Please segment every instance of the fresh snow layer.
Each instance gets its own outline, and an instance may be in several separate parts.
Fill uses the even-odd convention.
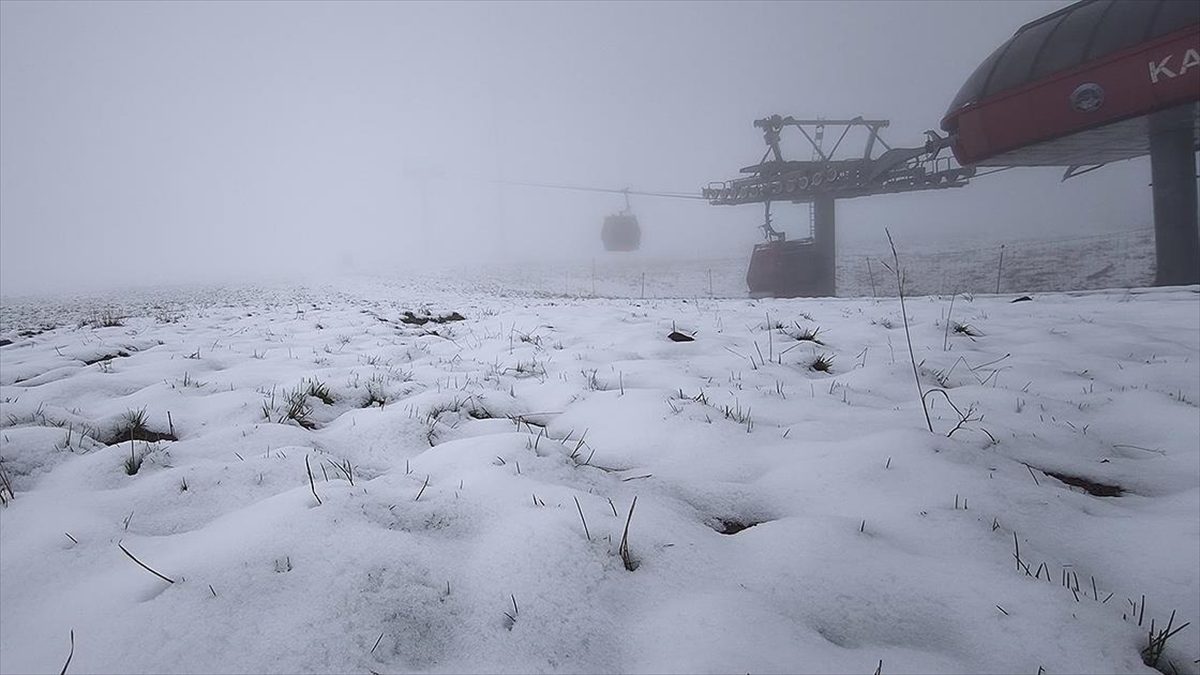
[[[912,347],[934,432],[925,426],[898,299],[762,300],[501,298],[444,284],[359,281],[321,288],[245,289],[208,301],[148,302],[114,326],[74,321],[40,332],[9,322],[0,351],[0,464],[15,493],[0,514],[0,671],[60,671],[75,638],[69,672],[539,672],[1154,673],[1141,659],[1151,625],[1192,623],[1169,640],[1158,669],[1196,674],[1200,652],[1200,301],[1197,288],[1013,296],[908,297]],[[146,431],[179,439],[128,440],[129,418],[144,408]],[[1116,488],[1121,496],[1097,496],[1048,474]],[[460,313],[466,320],[409,324],[405,312],[421,317]],[[135,476],[126,472],[130,453],[143,460]],[[627,524],[629,566],[618,550]],[[123,548],[174,584],[140,567]],[[673,329],[696,339],[671,342]]]

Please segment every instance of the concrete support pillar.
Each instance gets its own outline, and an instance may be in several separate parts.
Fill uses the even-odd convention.
[[[1157,261],[1155,286],[1200,284],[1200,229],[1197,217],[1198,206],[1195,155],[1195,126],[1196,104],[1189,104],[1153,114],[1149,119],[1156,253]]]
[[[818,282],[814,295],[832,297],[836,295],[836,238],[835,215],[835,201],[833,197],[826,195],[820,195],[812,203],[814,222],[814,239],[821,263]]]

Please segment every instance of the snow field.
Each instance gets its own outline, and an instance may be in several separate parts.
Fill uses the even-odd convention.
[[[1158,668],[1197,673],[1200,637],[1200,302],[1195,288],[1043,295],[1017,304],[1002,296],[908,298],[910,329],[924,391],[934,431],[926,430],[897,300],[585,300],[493,297],[434,284],[356,283],[323,289],[252,292],[168,314],[127,317],[120,326],[63,326],[23,337],[9,325],[0,352],[0,462],[16,493],[0,514],[0,671],[60,670],[75,631],[70,672],[874,672],[1039,672],[1155,672],[1142,663],[1150,621],[1193,624],[1170,639]],[[1121,497],[1094,496],[1045,472],[1121,489]],[[130,422],[144,409],[143,435],[169,434],[179,440],[128,440]],[[466,320],[410,324],[405,313],[437,318],[456,310]],[[617,552],[627,520],[631,572]],[[132,562],[117,544],[174,582],[170,584]],[[666,340],[672,329],[696,336],[692,343]]]

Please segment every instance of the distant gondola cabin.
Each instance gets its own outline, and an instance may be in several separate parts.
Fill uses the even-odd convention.
[[[601,236],[605,249],[609,251],[636,251],[640,246],[641,232],[637,217],[627,210],[605,217],[602,229]]]

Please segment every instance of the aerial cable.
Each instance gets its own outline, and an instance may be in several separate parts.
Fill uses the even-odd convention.
[[[531,187],[551,189],[633,195],[667,198],[705,200],[701,194],[659,191],[648,191],[587,186],[544,183],[524,181],[502,180],[495,180],[490,182],[506,185]]]

